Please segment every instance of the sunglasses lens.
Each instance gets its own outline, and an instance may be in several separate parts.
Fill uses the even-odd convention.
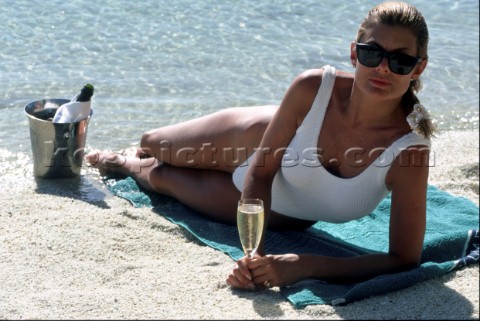
[[[405,75],[411,72],[414,66],[417,64],[418,60],[417,58],[406,55],[400,54],[394,54],[390,56],[389,61],[389,66],[392,71],[393,72],[398,74]]]
[[[356,48],[358,61],[363,65],[367,67],[376,67],[380,64],[384,57],[388,58],[389,67],[392,72],[403,75],[410,73],[419,60],[417,57],[415,57],[399,53],[389,53],[380,48],[373,46],[365,44],[357,44]]]
[[[382,52],[378,48],[370,47],[362,47],[358,46],[357,49],[358,55],[358,59],[362,65],[369,67],[374,67],[378,66],[383,58]]]

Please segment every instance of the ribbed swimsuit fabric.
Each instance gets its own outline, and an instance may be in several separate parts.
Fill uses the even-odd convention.
[[[430,141],[415,133],[411,132],[401,137],[391,144],[374,162],[358,175],[350,178],[341,178],[330,173],[322,166],[316,154],[319,135],[336,77],[335,67],[325,65],[321,85],[310,109],[302,123],[298,128],[283,157],[282,164],[273,181],[271,206],[272,210],[290,217],[307,220],[340,223],[358,219],[371,213],[379,203],[389,193],[385,181],[386,176],[394,160],[404,149],[414,145],[424,145],[430,147]],[[233,174],[233,181],[238,190],[242,190],[245,176],[248,166],[254,155],[250,155],[246,162],[237,168]]]

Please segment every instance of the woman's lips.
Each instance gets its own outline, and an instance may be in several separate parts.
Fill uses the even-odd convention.
[[[385,79],[379,78],[371,78],[369,79],[372,84],[377,87],[382,87],[382,88],[390,86],[391,83]]]

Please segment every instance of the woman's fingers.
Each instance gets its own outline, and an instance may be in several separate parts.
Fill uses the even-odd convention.
[[[253,259],[248,263],[248,267],[253,277],[253,280],[255,284],[267,287],[272,287],[272,278],[269,272],[269,267],[272,259],[272,255],[268,255],[264,257],[257,257]]]
[[[253,259],[248,263],[248,268],[253,276],[253,280],[255,284],[268,287],[275,286],[283,286],[292,284],[302,279],[304,270],[298,263],[299,261],[299,256],[295,254],[283,254],[281,255],[266,255],[266,256]]]
[[[278,270],[279,266],[275,263],[275,258],[278,256],[271,255],[267,255],[263,257],[258,256],[252,259],[243,258],[239,260],[226,282],[229,285],[236,288],[253,289],[257,287],[264,287],[269,288],[273,286],[277,286],[283,284],[280,280],[280,275]]]
[[[242,288],[247,288],[252,289],[256,286],[252,280],[253,278],[247,266],[247,263],[245,259],[240,259],[235,266],[232,272],[226,280],[227,284],[233,287]]]

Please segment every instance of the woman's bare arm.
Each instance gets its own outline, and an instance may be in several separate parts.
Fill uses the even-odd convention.
[[[262,284],[267,280],[272,285],[288,285],[305,278],[317,278],[334,282],[358,282],[382,274],[399,272],[418,266],[421,258],[426,222],[426,195],[428,175],[428,151],[425,146],[417,146],[401,153],[394,162],[387,178],[387,184],[391,187],[392,193],[391,211],[389,233],[389,253],[366,255],[348,258],[339,258],[314,255],[298,255],[294,254],[276,255],[270,255],[253,259],[248,266],[253,276],[253,281],[257,284]]]

